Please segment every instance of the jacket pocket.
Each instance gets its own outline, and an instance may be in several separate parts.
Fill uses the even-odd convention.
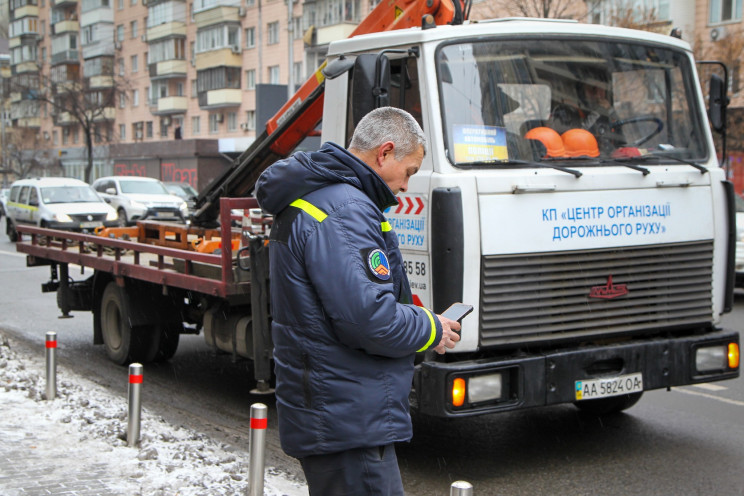
[[[304,404],[305,408],[311,408],[312,400],[311,390],[310,383],[310,369],[311,367],[309,354],[305,353],[302,353],[303,372],[302,377],[302,383],[304,400]]]

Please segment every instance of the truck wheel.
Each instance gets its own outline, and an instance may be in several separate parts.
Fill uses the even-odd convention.
[[[620,412],[629,408],[636,404],[640,399],[643,392],[634,393],[599,399],[580,401],[574,403],[578,409],[590,414],[599,416],[608,415]]]
[[[154,359],[157,362],[167,361],[173,357],[177,350],[181,333],[183,329],[182,323],[167,323],[160,326],[160,332],[159,347]]]
[[[131,362],[149,362],[153,360],[158,350],[158,335],[153,326],[131,326],[123,291],[115,282],[110,282],[106,287],[102,295],[100,311],[101,328],[105,349],[110,359],[121,366]]]
[[[6,217],[6,233],[8,237],[11,242],[17,242],[18,240],[18,234],[15,228],[15,227],[9,217]]]

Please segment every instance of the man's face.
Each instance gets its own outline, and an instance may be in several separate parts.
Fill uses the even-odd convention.
[[[424,154],[423,147],[420,147],[413,153],[403,157],[399,161],[395,157],[394,150],[392,147],[388,149],[381,148],[378,153],[378,163],[380,167],[378,172],[383,181],[388,185],[395,195],[407,191],[409,178],[417,173],[423,160]]]

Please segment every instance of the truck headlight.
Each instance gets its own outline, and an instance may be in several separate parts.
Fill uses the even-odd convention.
[[[731,368],[735,368],[739,366],[739,359],[738,355],[739,347],[734,343],[723,343],[713,346],[707,346],[698,348],[695,352],[695,367],[699,373],[713,372],[721,370],[725,370]],[[733,349],[729,353],[729,348],[735,347],[736,354]],[[736,366],[731,367],[732,363]]]
[[[455,377],[452,382],[452,406],[457,407],[461,407],[466,404],[477,404],[487,402],[493,402],[502,398],[502,392],[503,374],[502,372],[477,375],[472,375],[464,377]]]
[[[68,215],[63,213],[55,213],[54,216],[55,220],[59,222],[67,223],[72,222],[72,218]]]

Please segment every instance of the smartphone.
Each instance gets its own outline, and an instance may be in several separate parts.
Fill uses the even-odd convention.
[[[466,316],[472,312],[473,306],[468,304],[460,303],[453,303],[448,309],[444,311],[441,315],[448,318],[448,319],[460,322]]]

